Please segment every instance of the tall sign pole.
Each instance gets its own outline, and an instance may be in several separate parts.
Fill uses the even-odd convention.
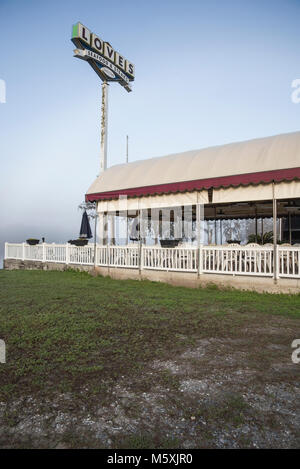
[[[87,61],[102,81],[102,94],[101,109],[102,113],[101,120],[101,145],[100,172],[107,170],[107,121],[108,99],[108,87],[110,82],[118,82],[128,92],[132,91],[131,84],[135,76],[135,68],[133,63],[128,60],[118,52],[113,49],[109,42],[104,41],[79,22],[72,26],[72,41],[75,45],[74,56],[79,59]]]
[[[108,108],[108,83],[105,81],[103,81],[102,86],[102,90],[101,113],[101,132],[100,165],[100,174],[107,169],[107,130]]]

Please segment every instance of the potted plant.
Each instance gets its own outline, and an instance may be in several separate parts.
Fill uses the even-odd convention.
[[[26,241],[27,244],[31,245],[35,245],[39,244],[39,239],[32,238],[28,238]]]
[[[263,238],[260,234],[257,234],[257,236],[254,234],[250,234],[248,238],[247,244],[249,243],[253,243],[264,244],[273,243],[273,231],[268,231],[270,232],[266,232],[263,234]]]
[[[68,243],[76,246],[84,246],[88,244],[88,239],[84,238],[80,238],[73,240],[69,240]]]
[[[161,239],[160,241],[161,247],[166,247],[170,248],[177,247],[180,240],[181,239]]]

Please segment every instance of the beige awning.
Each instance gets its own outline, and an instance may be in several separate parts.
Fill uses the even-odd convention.
[[[189,192],[210,188],[246,186],[253,184],[267,183],[273,180],[278,181],[300,179],[300,132],[294,132],[275,136],[180,153],[114,166],[106,170],[96,179],[89,189],[86,196],[88,200],[94,200],[115,199],[124,193],[129,197],[142,197],[168,193]]]

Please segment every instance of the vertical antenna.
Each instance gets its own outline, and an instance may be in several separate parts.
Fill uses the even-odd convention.
[[[126,163],[128,163],[128,135],[126,135]]]

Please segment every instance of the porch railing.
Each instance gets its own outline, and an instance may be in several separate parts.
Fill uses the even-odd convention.
[[[203,262],[202,271],[206,273],[214,273],[227,274],[244,275],[267,276],[273,276],[273,259],[274,249],[271,247],[257,247],[247,248],[247,246],[236,247],[232,247],[228,246],[203,246],[203,252],[202,256]]]
[[[243,246],[213,246],[187,247],[167,248],[144,246],[140,249],[139,245],[131,246],[109,246],[97,245],[96,252],[96,259],[94,259],[94,244],[81,247],[68,244],[49,244],[45,243],[33,246],[23,243],[5,243],[5,259],[14,259],[71,264],[90,265],[116,267],[170,271],[236,275],[300,278],[300,247],[277,246],[276,253],[276,264],[274,260],[274,246],[259,246],[255,247]],[[277,270],[274,273],[274,263]]]
[[[144,269],[167,270],[178,271],[197,272],[198,263],[197,260],[198,248],[171,248],[149,247],[142,247],[142,268]]]
[[[278,258],[277,262],[278,270],[278,277],[285,277],[300,278],[300,248],[291,246],[292,247],[285,247],[279,245],[277,253]]]

